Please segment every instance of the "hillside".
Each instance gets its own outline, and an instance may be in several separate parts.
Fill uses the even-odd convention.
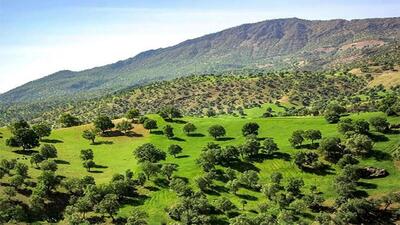
[[[59,116],[66,112],[76,115],[83,122],[89,122],[100,113],[116,118],[121,117],[128,109],[137,108],[144,113],[156,113],[165,106],[176,106],[186,115],[202,116],[206,114],[209,109],[218,114],[241,114],[245,108],[255,107],[267,103],[273,103],[283,98],[287,98],[287,102],[298,107],[305,107],[314,106],[316,111],[321,110],[328,100],[338,97],[350,97],[364,89],[368,81],[362,76],[355,76],[341,71],[317,72],[270,72],[263,70],[237,70],[213,75],[194,75],[169,81],[157,82],[103,97],[84,101],[62,102],[51,102],[40,104],[35,103],[14,105],[6,108],[0,108],[0,123],[6,124],[18,118],[22,118],[35,122],[43,121],[57,125]]]
[[[30,82],[6,93],[0,95],[0,102],[4,105],[26,102],[44,102],[71,99],[85,99],[100,96],[153,81],[170,79],[195,74],[200,74],[242,68],[263,68],[268,70],[291,69],[298,69],[317,70],[334,67],[360,60],[375,54],[377,49],[392,46],[394,40],[400,38],[400,18],[371,19],[353,20],[349,21],[345,20],[311,21],[294,18],[270,20],[252,24],[245,24],[184,42],[167,48],[152,50],[141,53],[134,57],[111,64],[78,72],[68,71],[61,71],[35,81]]]

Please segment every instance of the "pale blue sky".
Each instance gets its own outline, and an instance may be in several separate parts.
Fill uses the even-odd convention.
[[[0,93],[6,91],[24,83],[63,69],[80,70],[110,63],[133,56],[140,52],[145,50],[173,45],[190,38],[194,38],[202,35],[245,23],[255,22],[268,19],[294,17],[309,19],[326,19],[341,18],[348,19],[378,17],[393,17],[400,16],[400,1],[389,0],[385,1],[374,0],[334,1],[297,0],[289,1],[249,0],[245,1],[227,0],[213,0],[193,1],[175,0],[167,1],[87,0],[0,0]]]

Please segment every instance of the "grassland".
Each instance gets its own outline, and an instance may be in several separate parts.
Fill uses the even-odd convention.
[[[211,118],[191,117],[185,117],[181,120],[195,124],[199,129],[195,132],[199,135],[188,137],[182,131],[183,123],[170,123],[174,128],[176,139],[171,140],[155,131],[151,135],[139,125],[136,125],[133,131],[139,135],[132,137],[123,136],[113,137],[98,137],[96,145],[90,145],[88,141],[81,137],[82,131],[90,125],[55,130],[46,142],[51,142],[58,148],[58,169],[57,174],[68,177],[74,176],[79,177],[90,175],[94,177],[97,183],[104,183],[109,181],[114,173],[122,173],[128,169],[138,171],[138,164],[133,156],[132,151],[138,146],[144,143],[151,142],[166,151],[170,144],[180,144],[184,150],[180,157],[176,158],[169,156],[166,161],[179,165],[179,171],[175,174],[189,179],[194,188],[193,180],[202,174],[202,170],[195,162],[206,143],[214,141],[207,133],[208,127],[214,124],[222,124],[227,131],[227,138],[217,143],[223,146],[228,145],[238,145],[244,141],[241,131],[242,126],[248,122],[257,122],[260,126],[259,137],[272,137],[278,144],[282,157],[278,157],[254,164],[259,171],[261,183],[267,182],[271,173],[277,171],[282,172],[285,178],[290,177],[303,177],[306,187],[315,184],[328,200],[326,204],[330,203],[335,196],[333,185],[333,178],[339,169],[333,166],[329,174],[319,175],[303,172],[296,167],[291,158],[297,150],[290,146],[288,139],[293,131],[299,129],[320,129],[324,137],[340,136],[335,124],[328,124],[323,117],[283,117],[259,118],[269,105],[263,105],[262,107],[246,110],[247,117],[221,116]],[[392,191],[398,190],[398,181],[400,177],[400,171],[395,166],[392,160],[381,156],[389,153],[396,146],[400,144],[400,135],[388,134],[385,141],[378,142],[373,146],[376,153],[371,157],[361,161],[360,165],[368,165],[386,169],[390,175],[384,178],[368,180],[362,180],[361,189],[365,190],[370,196],[375,196]],[[150,215],[150,224],[158,224],[171,221],[163,209],[174,204],[178,199],[174,192],[148,182],[147,186],[157,187],[158,191],[151,191],[147,188],[139,189],[140,194],[147,196],[142,203],[133,205],[126,205],[122,207],[119,214],[124,217],[135,206],[145,209]],[[210,200],[214,199],[221,195],[229,197],[239,207],[241,199],[247,199],[248,204],[244,210],[249,211],[256,208],[265,198],[262,194],[245,189],[240,189],[236,195],[222,191],[213,195],[209,195]],[[29,165],[29,156],[18,153],[14,149],[5,146],[5,139],[11,135],[6,128],[0,128],[0,159],[19,158],[17,159]],[[79,155],[81,149],[93,148],[94,154],[94,161],[100,166],[92,172],[87,172],[83,167]],[[351,115],[350,117],[367,119],[381,113],[364,113]],[[160,129],[167,123],[157,115],[147,115],[157,121]],[[39,170],[30,167],[29,174],[33,179],[39,174]],[[400,123],[400,117],[388,118],[391,123]],[[215,181],[215,185],[223,187],[223,182]],[[272,108],[278,112],[280,108]],[[372,130],[373,135],[379,134]]]

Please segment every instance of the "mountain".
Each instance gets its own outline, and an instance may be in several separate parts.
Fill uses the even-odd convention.
[[[242,25],[180,43],[174,46],[143,52],[134,57],[111,64],[78,72],[70,71],[61,71],[28,83],[1,95],[0,100],[3,105],[38,102],[67,100],[97,97],[117,91],[158,80],[165,80],[193,74],[209,73],[241,68],[260,68],[273,70],[290,69],[319,70],[338,66],[362,59],[367,54],[371,54],[373,50],[389,46],[400,38],[400,18],[386,18],[374,19],[313,21],[294,18],[287,19],[277,19]]]

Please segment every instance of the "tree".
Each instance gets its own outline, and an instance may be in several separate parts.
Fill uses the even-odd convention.
[[[148,180],[153,176],[157,175],[160,171],[160,166],[158,164],[146,161],[142,163],[141,166],[143,172],[146,176],[147,180]]]
[[[140,115],[140,111],[137,109],[130,109],[126,114],[126,118],[131,120],[135,120],[134,119],[139,117]]]
[[[163,132],[165,136],[169,139],[172,139],[170,138],[174,137],[173,128],[171,125],[167,125],[163,128]]]
[[[335,222],[339,224],[367,224],[372,222],[370,221],[376,221],[376,218],[378,209],[374,203],[366,199],[351,199],[346,202],[340,206],[336,213]]]
[[[136,210],[133,210],[127,219],[127,223],[124,225],[148,225],[147,221],[148,217],[148,214],[146,212],[139,209],[134,209]]]
[[[83,161],[89,160],[93,160],[94,156],[92,149],[83,149],[85,150],[81,150],[80,157]]]
[[[299,168],[303,170],[306,168],[314,169],[318,169],[322,167],[323,165],[318,159],[318,154],[314,152],[298,152],[295,157],[295,163]]]
[[[242,128],[242,132],[243,136],[253,135],[257,136],[258,134],[259,125],[258,124],[253,122],[248,122],[250,123],[246,123]]]
[[[181,146],[174,144],[173,144],[169,146],[168,151],[169,154],[174,156],[176,159],[176,155],[182,153],[182,149],[183,150]]]
[[[60,117],[59,121],[62,125],[64,127],[70,127],[79,125],[80,123],[79,119],[77,117],[73,116],[72,115],[67,113],[68,114],[62,114]]]
[[[26,218],[27,217],[26,212],[22,206],[18,204],[14,203],[16,202],[5,198],[0,198],[0,223],[3,224],[19,222],[23,222]]]
[[[226,135],[226,132],[224,127],[220,125],[211,125],[213,126],[209,127],[208,131],[210,135],[211,136],[215,139],[217,140],[218,138]]]
[[[17,131],[21,129],[26,129],[24,128],[29,129],[30,127],[30,126],[25,120],[21,119],[22,120],[17,120],[19,121],[14,122],[8,126],[8,128],[13,135],[15,135]]]
[[[94,143],[95,145],[95,141],[97,132],[93,129],[89,130],[84,130],[82,134],[82,136],[83,138],[91,141],[93,145]]]
[[[36,167],[38,167],[38,163],[42,162],[44,159],[42,155],[38,153],[34,153],[31,157],[30,162],[31,164],[35,164]]]
[[[159,111],[159,115],[165,120],[167,121],[171,121],[175,118],[181,118],[182,116],[181,112],[176,108],[172,106],[169,106],[164,108]]]
[[[119,123],[118,123],[116,127],[117,129],[125,134],[127,134],[125,133],[133,128],[132,124],[128,121],[127,120],[123,120]]]
[[[217,199],[215,204],[217,209],[224,213],[227,213],[232,210],[236,209],[236,207],[229,199],[225,197],[220,197],[222,198]]]
[[[354,165],[359,163],[359,161],[350,154],[345,154],[337,163],[338,166],[343,169],[345,166],[350,165]]]
[[[293,177],[289,178],[288,183],[286,187],[286,190],[291,193],[295,196],[300,196],[301,194],[301,189],[304,185],[304,181],[300,178],[296,178]]]
[[[330,123],[335,123],[339,122],[341,114],[342,114],[347,111],[346,110],[345,108],[336,103],[332,103],[328,105],[325,111],[325,119]]]
[[[21,188],[25,181],[25,177],[20,175],[15,175],[10,178],[10,185],[17,189]]]
[[[233,194],[237,194],[236,193],[239,189],[240,185],[239,181],[236,179],[232,179],[234,180],[230,180],[226,183],[225,187],[230,190]]]
[[[193,132],[197,130],[197,128],[194,124],[190,123],[186,123],[183,127],[183,130],[186,135],[189,135]]]
[[[46,137],[50,136],[52,130],[50,126],[46,124],[42,123],[41,124],[37,124],[32,127],[32,128],[39,138],[40,139],[44,138],[42,137]]]
[[[241,155],[248,159],[257,155],[258,154],[261,147],[261,145],[260,143],[255,136],[248,136],[244,144],[243,144],[239,147],[239,151]]]
[[[327,122],[331,124],[338,123],[340,120],[340,114],[334,113],[326,113],[328,114],[324,114],[326,115],[324,116]]]
[[[267,155],[271,155],[275,152],[279,150],[278,146],[274,141],[272,138],[266,138],[263,143],[262,152]]]
[[[15,147],[22,147],[23,149],[24,150],[31,149],[40,145],[39,141],[39,137],[32,129],[28,128],[23,128],[16,130],[14,136],[7,140],[6,143],[8,146]]]
[[[28,177],[28,166],[26,164],[19,162],[18,161],[15,165],[15,172],[16,174],[21,176],[25,178]]]
[[[155,163],[161,160],[165,160],[166,156],[166,153],[159,149],[157,147],[150,143],[145,143],[147,144],[144,144],[135,149],[134,154],[134,155],[139,162],[150,162]]]
[[[177,171],[177,166],[174,164],[164,164],[161,168],[161,174],[165,175],[166,176],[168,180],[170,180],[172,175],[173,175],[173,173]]]
[[[41,170],[48,171],[56,171],[58,168],[57,163],[53,160],[46,160],[42,162],[41,162],[40,166]]]
[[[345,144],[348,149],[353,153],[356,155],[366,156],[371,152],[373,147],[373,143],[371,139],[368,136],[360,134],[356,134],[351,137],[347,139],[346,138]]]
[[[56,175],[53,171],[43,171],[41,175],[37,177],[38,184],[36,187],[38,190],[43,189],[46,194],[48,194],[57,187],[60,182],[59,178]]]
[[[144,128],[149,130],[151,134],[151,132],[152,129],[157,129],[157,122],[155,120],[151,119],[148,119],[144,121],[143,126]]]
[[[324,156],[324,158],[328,161],[336,163],[343,155],[344,153],[344,147],[345,146],[341,145],[341,141],[339,138],[335,137],[327,137],[329,138],[324,138],[320,144],[320,150]]]
[[[101,130],[102,132],[103,133],[108,130],[112,129],[115,126],[109,117],[107,116],[101,115],[103,116],[98,116],[93,122],[95,128]]]
[[[304,138],[310,140],[313,144],[315,140],[318,140],[322,138],[322,135],[320,130],[319,130],[309,129],[311,130],[306,130],[304,133]]]
[[[248,188],[255,189],[259,188],[258,187],[259,176],[258,175],[256,171],[252,170],[247,170],[242,174],[240,175],[239,180],[242,185]]]
[[[385,133],[386,132],[390,130],[389,125],[390,127],[390,123],[389,123],[386,118],[382,117],[372,117],[370,120],[371,125],[379,132]]]
[[[108,214],[112,219],[114,222],[114,216],[112,215],[116,214],[120,206],[118,200],[118,196],[114,194],[106,194],[102,200],[96,205],[96,211],[103,214]]]
[[[298,147],[302,144],[304,140],[303,135],[304,135],[304,131],[302,130],[295,130],[297,131],[293,131],[292,135],[289,139],[289,141],[293,147],[297,148]]]
[[[212,183],[212,180],[205,176],[202,176],[197,178],[196,177],[195,181],[200,190],[204,192],[204,191],[208,191],[211,187]]]
[[[50,144],[43,144],[45,145],[41,146],[40,151],[41,156],[45,159],[53,158],[57,158],[57,150],[55,146]]]
[[[92,168],[96,165],[94,161],[91,159],[87,159],[89,160],[85,160],[83,163],[83,167],[87,169],[87,171],[89,171],[90,173],[91,169]]]

